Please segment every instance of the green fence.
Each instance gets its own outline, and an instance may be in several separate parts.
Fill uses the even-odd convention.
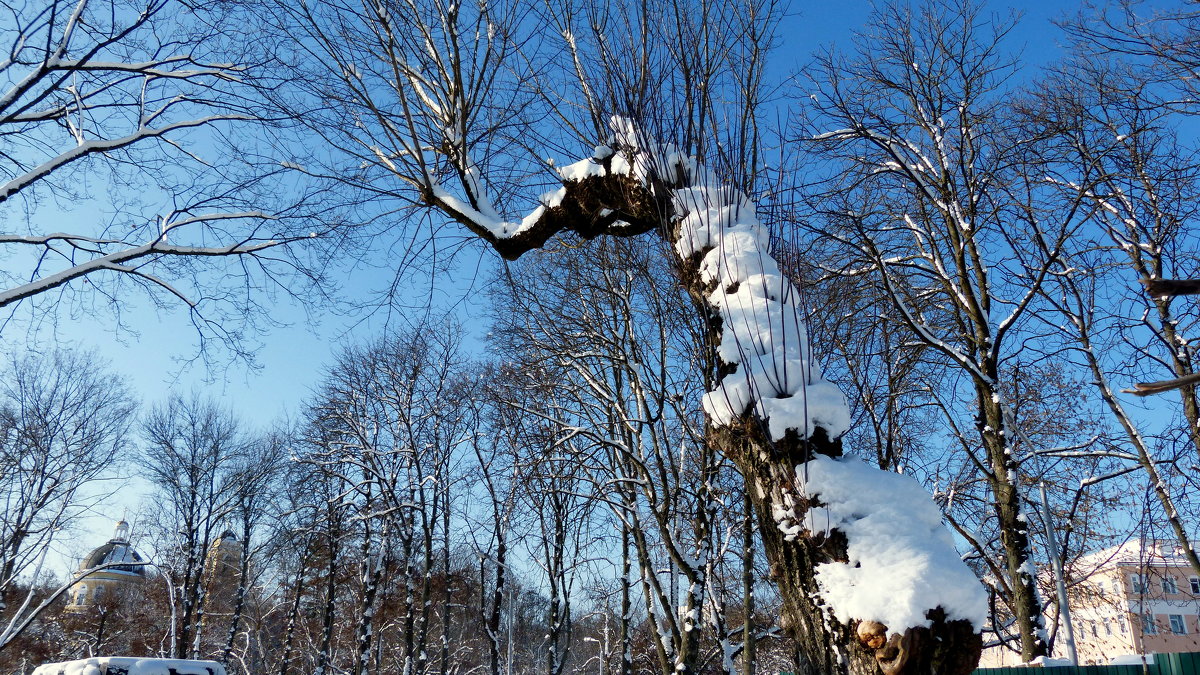
[[[1200,675],[1200,653],[1174,653],[1170,654],[1154,654],[1154,663],[1145,666],[1139,665],[1054,667],[1046,670],[1046,675]],[[1030,667],[1005,667],[1003,668],[983,668],[975,670],[973,675],[1030,675]]]

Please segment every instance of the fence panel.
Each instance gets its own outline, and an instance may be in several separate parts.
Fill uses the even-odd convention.
[[[1144,669],[1141,665],[1053,667],[1048,669],[1045,675],[1200,675],[1200,652],[1186,653],[1154,654],[1155,662]],[[1032,675],[1029,667],[1004,667],[1000,668],[982,668],[974,670],[973,675]]]

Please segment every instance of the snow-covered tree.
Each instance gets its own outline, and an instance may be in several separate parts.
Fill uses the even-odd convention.
[[[620,69],[638,82],[598,81],[586,60],[592,56],[567,24],[561,58],[578,75],[578,102],[593,126],[578,126],[596,147],[589,157],[543,175],[554,187],[536,200],[514,191],[513,174],[533,164],[527,156],[504,152],[507,132],[516,148],[529,144],[527,120],[537,107],[509,107],[522,99],[527,60],[515,58],[523,27],[537,22],[515,20],[518,3],[444,4],[370,0],[361,4],[293,5],[292,16],[306,33],[302,46],[311,52],[304,65],[326,69],[317,95],[346,123],[322,131],[353,155],[357,168],[338,174],[362,187],[457,224],[509,260],[538,249],[557,236],[634,236],[655,232],[668,244],[680,283],[705,323],[710,351],[698,377],[708,382],[706,440],[739,468],[751,493],[772,575],[784,601],[781,623],[797,640],[805,672],[966,673],[977,663],[985,601],[981,587],[959,558],[929,495],[910,479],[843,458],[838,437],[846,431],[849,416],[841,393],[823,377],[805,331],[798,295],[770,255],[768,235],[741,180],[729,183],[703,163],[719,156],[715,92],[732,65],[719,55],[741,54],[732,44],[707,41],[708,16],[659,8],[669,22],[631,22],[643,32],[617,33],[645,50],[611,54],[620,62],[645,56],[647,69]],[[667,42],[689,45],[677,55],[654,42],[661,34]],[[546,112],[569,121],[572,114],[565,103]],[[756,5],[730,15],[756,16]],[[672,62],[699,53],[708,60]],[[674,95],[692,104],[668,107]],[[514,203],[534,206],[512,216]],[[600,87],[620,98],[599,97]]]
[[[990,516],[958,530],[980,553],[1018,631],[1025,660],[1048,654],[1022,484],[1037,451],[1046,449],[1024,432],[1015,415],[1008,373],[1028,351],[1024,337],[1056,258],[1081,226],[1078,194],[1056,213],[1060,218],[1041,218],[1049,202],[1058,208],[1057,196],[1038,191],[1024,174],[1025,141],[1013,128],[1001,85],[1009,68],[1000,46],[1008,26],[984,19],[977,7],[932,1],[921,8],[882,7],[848,55],[832,52],[820,57],[811,99],[812,121],[806,132],[817,155],[831,162],[825,190],[814,201],[821,235],[841,244],[844,252],[835,264],[849,279],[869,274],[891,305],[890,317],[910,336],[962,376],[965,386],[929,388],[928,399],[938,402],[969,476],[960,490],[979,476]]]
[[[0,521],[0,606],[4,606],[19,575],[30,573],[41,562],[53,538],[76,518],[92,499],[83,490],[88,483],[119,467],[128,443],[129,418],[135,408],[130,395],[119,379],[114,380],[92,354],[56,350],[46,355],[13,355],[3,369],[3,383],[0,387]]]
[[[196,394],[187,398],[176,395],[152,409],[143,423],[144,448],[140,460],[142,473],[155,489],[155,499],[150,503],[149,516],[158,536],[156,562],[171,584],[169,652],[172,658],[198,658],[201,651],[207,652],[204,638],[206,602],[215,579],[205,571],[209,551],[235,512],[244,475],[239,471],[245,467],[253,444],[236,417],[213,400]],[[224,634],[215,637],[223,645]]]

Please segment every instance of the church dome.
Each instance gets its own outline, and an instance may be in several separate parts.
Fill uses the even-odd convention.
[[[79,566],[80,579],[72,584],[68,592],[69,600],[65,610],[74,613],[85,612],[109,593],[120,592],[136,587],[149,577],[145,560],[130,544],[129,537],[130,525],[123,519],[117,523],[113,537],[84,557]],[[111,565],[95,571],[89,571],[106,565]]]
[[[114,565],[103,570],[109,572],[130,574],[142,577],[146,576],[146,565],[140,564],[144,562],[144,558],[131,546],[128,540],[129,532],[129,524],[123,519],[117,523],[113,538],[95,549],[82,560],[80,567],[80,571],[110,564]]]

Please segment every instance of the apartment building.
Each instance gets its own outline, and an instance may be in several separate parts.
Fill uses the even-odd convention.
[[[1073,620],[1076,649],[1080,665],[1108,664],[1115,657],[1144,654],[1200,651],[1200,578],[1172,543],[1166,542],[1132,542],[1081,557],[1073,566],[1075,576],[1086,580],[1071,585],[1068,595]],[[1016,665],[1020,659],[1009,650],[999,647],[986,650],[981,665],[988,667]],[[1067,658],[1064,634],[1061,627],[1052,657]],[[1044,589],[1053,588],[1048,572],[1041,575]]]

